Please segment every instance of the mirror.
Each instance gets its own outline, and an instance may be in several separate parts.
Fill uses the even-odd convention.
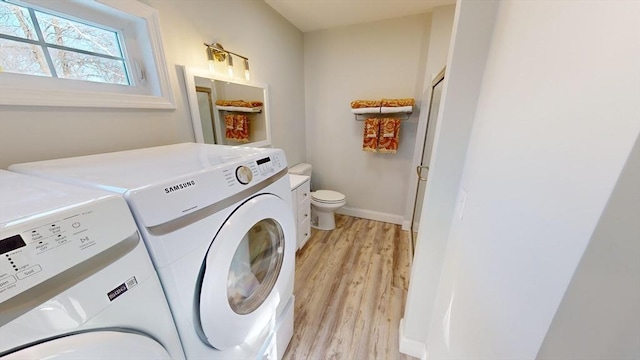
[[[267,86],[263,84],[244,82],[233,79],[219,78],[207,71],[185,68],[185,80],[187,87],[187,94],[192,120],[196,142],[202,143],[228,145],[247,145],[255,147],[271,145]]]

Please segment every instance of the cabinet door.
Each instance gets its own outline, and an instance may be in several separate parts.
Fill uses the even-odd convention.
[[[305,200],[310,199],[310,181],[306,181],[300,185],[296,190],[297,196],[297,202],[298,204],[302,204]]]
[[[291,193],[292,203],[292,210],[294,217],[294,221],[296,225],[296,229],[297,229],[299,224],[298,212],[297,187],[296,189],[292,189]],[[296,231],[296,250],[300,248],[301,244],[300,243],[300,238],[298,235],[298,231]]]
[[[302,248],[305,245],[306,241],[310,238],[311,234],[310,218],[309,216],[306,220],[301,223],[298,224],[298,240],[300,243],[300,247],[298,248]]]

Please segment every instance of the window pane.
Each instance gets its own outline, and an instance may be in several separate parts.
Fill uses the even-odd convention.
[[[108,55],[119,57],[123,57],[120,48],[117,35],[115,32],[102,29],[88,25],[47,14],[36,11],[36,17],[40,26],[45,42],[52,44]]]
[[[49,51],[58,77],[62,78],[91,81],[96,82],[129,85],[126,73],[124,62],[120,60],[114,60],[68,51],[54,49],[50,48]]]
[[[0,38],[0,52],[3,56],[0,56],[0,64],[2,71],[43,76],[51,76],[46,60],[45,56],[42,50],[39,46]]]
[[[0,33],[4,34],[32,40],[37,40],[37,36],[29,14],[27,8],[18,6],[4,2],[0,2]]]

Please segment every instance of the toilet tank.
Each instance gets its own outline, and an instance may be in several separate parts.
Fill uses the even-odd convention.
[[[312,168],[313,167],[309,164],[305,163],[299,163],[289,168],[288,172],[292,174],[302,175],[311,176]]]

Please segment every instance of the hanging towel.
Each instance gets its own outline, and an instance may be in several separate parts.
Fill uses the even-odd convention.
[[[362,147],[363,151],[372,152],[376,152],[378,145],[379,123],[379,119],[375,118],[369,118],[365,120],[364,126],[363,145]]]
[[[229,114],[225,115],[225,138],[228,139],[234,139],[235,137],[234,131],[235,129],[235,118],[233,114]]]
[[[378,151],[382,153],[391,153],[395,154],[397,152],[399,144],[399,140],[400,120],[393,118],[384,118],[380,120],[380,127],[378,141]]]
[[[240,114],[235,115],[235,121],[236,127],[234,132],[236,141],[244,143],[249,142],[249,122],[247,116]]]

